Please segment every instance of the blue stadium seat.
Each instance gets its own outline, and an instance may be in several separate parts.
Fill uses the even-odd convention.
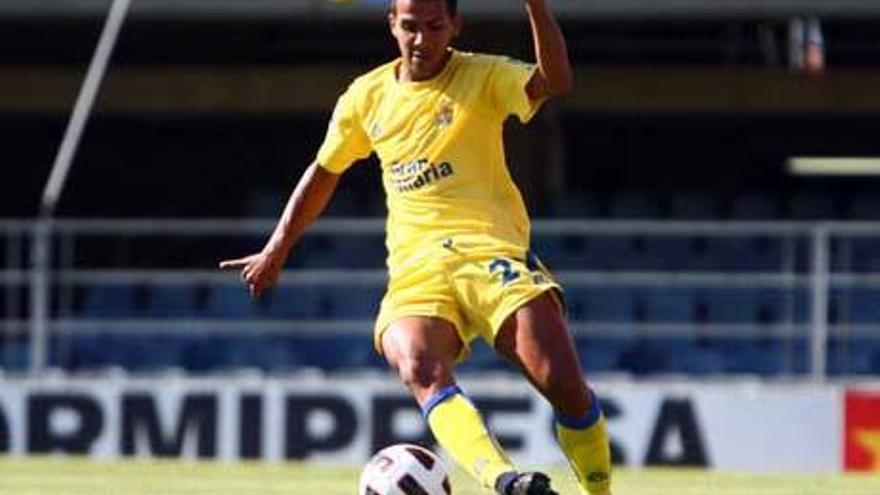
[[[7,372],[14,371],[22,371],[28,368],[30,361],[30,346],[28,342],[5,342],[0,347],[0,369]]]
[[[648,239],[650,250],[658,260],[657,267],[664,270],[701,271],[715,271],[724,268],[724,263],[716,248],[716,240],[710,237],[692,236],[653,236]]]
[[[117,341],[115,345],[120,347],[117,351],[115,359],[117,364],[131,371],[157,371],[170,368],[182,368],[184,363],[183,350],[183,337],[178,335],[137,335],[128,337],[125,341]]]
[[[759,319],[762,301],[759,293],[756,289],[742,288],[712,288],[700,292],[699,299],[705,302],[707,309],[707,321],[714,323],[757,323]]]
[[[863,237],[853,237],[841,242],[846,243],[849,251],[850,261],[850,270],[857,272],[880,272],[880,239]]]
[[[205,313],[208,317],[215,318],[251,318],[259,315],[258,307],[258,303],[252,299],[246,287],[239,285],[226,285],[211,288],[208,295]]]
[[[692,260],[691,247],[691,240],[686,236],[650,236],[647,241],[650,245],[650,249],[656,256],[658,260],[658,268],[665,270],[684,270]]]
[[[783,261],[783,245],[780,239],[767,236],[754,236],[750,237],[720,237],[712,240],[712,250],[716,252],[722,268],[729,270],[755,272],[781,271],[784,266]]]
[[[873,368],[874,356],[880,356],[880,346],[875,339],[853,338],[848,340],[833,339],[829,342],[828,357],[828,370],[830,374],[839,375],[848,375],[859,374],[863,375],[876,374],[879,370]]]
[[[614,365],[617,370],[631,373],[635,375],[646,375],[667,372],[670,366],[670,357],[662,348],[657,345],[657,341],[654,339],[640,337],[626,341],[626,345],[615,352],[616,360]]]
[[[848,315],[848,322],[859,324],[880,323],[880,290],[874,289],[851,289],[847,295],[848,297],[841,298],[841,303],[843,303]]]
[[[349,287],[334,287],[330,293],[329,292],[331,307],[329,316],[342,319],[361,319],[359,318],[371,319],[375,317],[378,313],[380,303],[385,292],[384,287],[368,287],[353,286]]]
[[[695,375],[706,376],[722,374],[725,366],[724,355],[719,351],[711,347],[695,345],[687,353],[681,356],[680,370],[686,373]]]
[[[599,235],[587,238],[582,251],[584,258],[584,262],[581,266],[582,269],[603,270],[620,268],[630,256],[628,254],[631,248],[630,242],[627,238],[618,236],[616,237],[610,236]]]
[[[588,372],[616,370],[619,365],[621,353],[633,345],[634,340],[628,336],[619,338],[599,337],[579,337],[575,339],[575,343],[578,354],[583,367]]]
[[[635,303],[632,289],[616,287],[589,287],[568,285],[565,289],[565,297],[568,307],[570,318],[574,320],[602,322],[634,322],[634,311]]]
[[[292,286],[286,285],[277,287],[264,295],[266,306],[264,316],[269,318],[288,319],[315,319],[323,316],[322,306],[323,302],[328,296],[325,295],[326,289],[318,286]]]
[[[196,372],[206,372],[224,369],[231,360],[233,344],[232,340],[225,336],[219,335],[201,334],[203,335],[190,335],[180,338],[177,343],[181,354],[181,361],[187,371]]]
[[[586,372],[606,372],[616,370],[619,359],[619,352],[616,350],[591,346],[578,349],[579,358],[583,367]]]
[[[558,266],[561,253],[564,251],[563,247],[562,236],[558,235],[546,235],[533,233],[531,240],[530,250],[536,253],[543,260],[554,264],[554,266]]]
[[[136,290],[132,284],[125,283],[123,284],[97,284],[86,287],[83,309],[86,317],[107,318],[116,318],[131,317],[136,314]]]
[[[190,284],[182,285],[176,284],[174,285],[150,286],[148,290],[147,309],[150,317],[185,317],[194,316],[196,312],[196,299],[195,288]]]
[[[362,235],[358,236],[348,235],[346,236],[338,236],[333,244],[333,255],[339,263],[336,267],[367,268],[384,268],[387,255],[387,251],[385,246],[383,237],[375,235]]]
[[[650,245],[643,236],[597,235],[588,236],[583,235],[535,236],[532,240],[533,251],[554,270],[614,270],[619,269],[640,270],[657,269],[660,261],[650,251]]]
[[[547,264],[554,269],[595,269],[594,260],[589,257],[588,250],[589,240],[583,236],[569,235],[541,235],[532,237],[532,250]]]
[[[645,321],[663,323],[689,323],[693,321],[695,316],[695,301],[691,290],[678,288],[645,288],[636,290],[635,298],[637,302],[643,305],[645,309]]]
[[[799,323],[809,320],[809,294],[807,290],[794,288],[760,288],[738,287],[736,288],[712,288],[699,291],[701,301],[705,302],[708,310],[708,321],[726,323],[754,323],[769,324],[790,322]]]
[[[304,351],[298,348],[289,337],[260,335],[251,335],[247,336],[226,337],[226,345],[222,360],[214,365],[215,369],[251,368],[271,372],[278,372],[289,371],[304,366],[303,355]]]
[[[99,336],[91,334],[73,335],[68,342],[69,349],[68,357],[59,364],[66,369],[76,370],[93,368],[99,365],[104,345],[101,341]]]
[[[286,286],[277,288],[267,295],[263,316],[273,318],[318,319],[372,319],[378,312],[378,308],[384,293],[384,287],[372,286],[352,286],[305,285],[301,286]]]
[[[787,372],[786,366],[794,363],[785,363],[789,356],[793,354],[786,351],[785,347],[788,343],[776,340],[759,341],[744,339],[725,339],[719,342],[719,349],[723,354],[725,362],[725,371],[729,373],[767,375],[772,375]]]
[[[718,342],[718,347],[724,357],[724,370],[729,373],[746,374],[754,374],[758,359],[757,354],[753,351],[749,342],[743,339],[723,339]]]
[[[693,337],[684,336],[680,337],[665,337],[652,339],[651,346],[658,354],[668,357],[664,372],[706,376],[720,374],[725,371],[725,356],[720,350],[708,343],[702,343]]]
[[[322,336],[304,337],[296,339],[294,346],[302,352],[301,358],[302,365],[318,368],[328,372],[352,369],[361,369],[375,366],[378,362],[372,341],[372,334],[366,328],[363,335],[350,335],[342,336],[336,335],[324,337]]]
[[[343,261],[335,254],[336,244],[337,241],[332,236],[323,234],[305,235],[298,243],[292,259],[294,266],[313,268],[334,268],[340,266]]]
[[[597,270],[648,270],[657,269],[660,262],[656,256],[650,251],[650,245],[644,236],[597,235],[589,238],[585,246],[586,262],[582,268]]]
[[[383,237],[375,235],[340,235],[316,234],[305,236],[298,245],[294,258],[297,266],[312,268],[384,268],[387,254]]]
[[[68,352],[59,354],[59,364],[67,369],[82,370],[94,370],[112,366],[133,370],[141,368],[142,362],[153,358],[153,350],[142,346],[142,337],[138,335],[124,335],[103,334],[99,335],[84,335],[76,337],[66,344]]]
[[[495,352],[481,341],[478,340],[471,343],[471,355],[458,367],[463,371],[488,371],[511,370],[510,364],[502,357]]]
[[[793,321],[800,323],[809,321],[811,317],[811,293],[809,289],[805,288],[791,289],[793,296],[793,303],[792,312]],[[836,305],[837,301],[832,298],[831,303],[832,305]],[[840,308],[831,308],[835,310]],[[787,315],[783,315],[784,319]]]

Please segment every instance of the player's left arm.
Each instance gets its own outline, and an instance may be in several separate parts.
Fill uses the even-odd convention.
[[[553,14],[548,7],[546,0],[523,0],[527,11],[532,31],[535,54],[538,68],[526,86],[526,91],[529,97],[533,101],[570,91],[573,86],[573,75],[563,34]]]

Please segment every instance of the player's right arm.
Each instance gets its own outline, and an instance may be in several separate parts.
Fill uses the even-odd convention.
[[[242,258],[222,261],[219,268],[240,269],[242,279],[247,285],[254,298],[277,282],[289,253],[306,228],[321,214],[335,191],[340,175],[356,161],[369,155],[372,150],[370,141],[363,129],[362,121],[357,106],[363,94],[354,83],[339,99],[328,127],[327,134],[314,162],[306,170],[292,193],[272,234],[261,251]]]
[[[241,258],[221,261],[219,266],[223,269],[240,269],[242,280],[247,284],[252,296],[257,296],[277,282],[291,250],[306,228],[317,219],[326,207],[336,188],[340,176],[327,170],[316,161],[307,168],[291,195],[271,236],[261,251]]]

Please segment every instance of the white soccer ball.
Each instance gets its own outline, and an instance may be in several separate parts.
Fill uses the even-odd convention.
[[[446,469],[442,462],[433,452],[420,446],[412,444],[397,444],[385,448],[377,453],[368,461],[361,474],[358,495],[451,495],[451,487]]]

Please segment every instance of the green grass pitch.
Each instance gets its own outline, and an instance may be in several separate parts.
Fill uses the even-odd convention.
[[[302,464],[234,463],[167,461],[124,461],[102,462],[79,459],[41,458],[0,458],[0,495],[355,495],[359,467],[323,467]],[[779,474],[764,475],[726,474],[695,470],[663,469],[615,470],[615,495],[880,495],[880,475],[813,475]],[[453,495],[483,495],[479,487],[461,472],[453,472]],[[551,471],[562,495],[578,495],[569,474],[561,469]]]

